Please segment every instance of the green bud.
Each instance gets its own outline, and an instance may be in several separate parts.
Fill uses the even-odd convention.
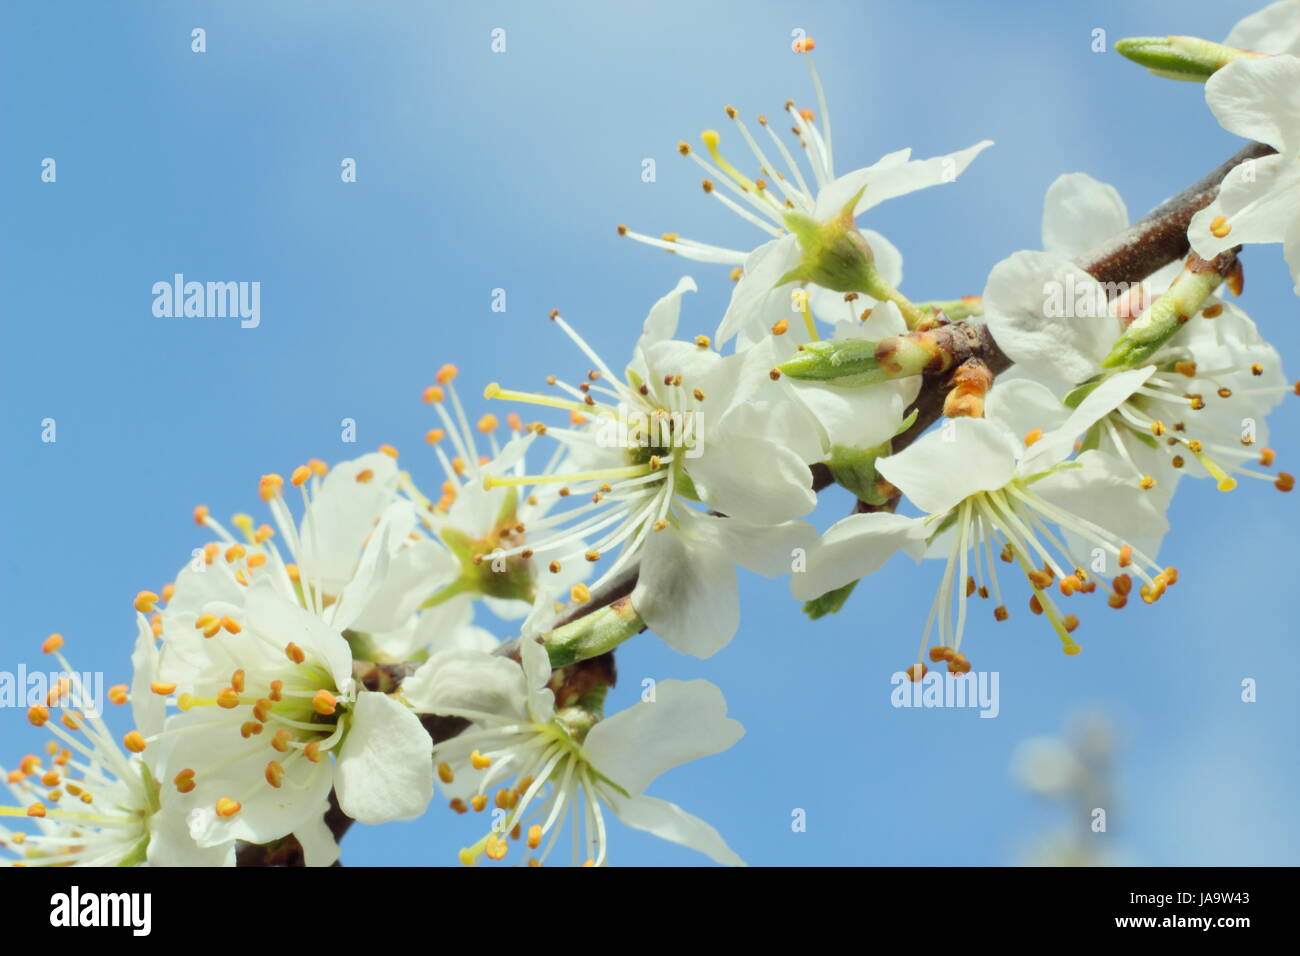
[[[983,315],[983,307],[982,296],[972,295],[953,300],[937,300],[917,303],[916,307],[924,312],[931,313],[935,311],[942,311],[948,320],[954,322]]]
[[[807,343],[792,359],[776,367],[781,373],[799,381],[815,381],[839,387],[859,387],[887,380],[890,376],[880,367],[875,357],[877,343],[867,340],[825,340]]]
[[[880,280],[874,265],[874,255],[869,245],[856,227],[853,211],[864,190],[865,186],[833,218],[821,223],[803,213],[791,212],[784,216],[786,227],[797,237],[802,253],[801,263],[777,281],[777,287],[792,281],[811,282],[833,291],[866,293],[878,298],[886,298],[872,290],[879,289]]]
[[[1102,364],[1103,368],[1135,368],[1146,364],[1159,349],[1164,346],[1203,305],[1205,301],[1224,280],[1224,276],[1211,269],[1203,272],[1183,272],[1169,289],[1132,322],[1114,345]]]
[[[1202,82],[1230,62],[1241,57],[1258,57],[1264,55],[1189,36],[1125,38],[1115,43],[1115,50],[1127,58],[1146,67],[1155,75],[1175,80]]]
[[[552,668],[560,668],[607,653],[626,640],[644,630],[646,626],[628,598],[622,598],[610,604],[550,632],[544,642],[549,655]]]

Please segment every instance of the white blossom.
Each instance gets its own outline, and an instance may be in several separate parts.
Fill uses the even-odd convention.
[[[482,838],[460,852],[461,861],[471,866],[484,856],[496,861],[506,858],[512,840],[519,844],[527,865],[542,865],[556,846],[570,816],[572,864],[604,866],[610,859],[605,811],[611,811],[626,824],[699,851],[721,864],[744,864],[713,827],[671,803],[644,793],[660,774],[683,763],[728,749],[744,734],[740,724],[727,716],[722,692],[705,680],[657,682],[655,698],[601,720],[579,706],[556,708],[547,650],[534,640],[520,644],[521,661],[470,651],[446,651],[434,655],[403,685],[402,694],[420,712],[466,718],[472,726],[434,749],[439,774],[456,812],[493,810],[496,821]]]

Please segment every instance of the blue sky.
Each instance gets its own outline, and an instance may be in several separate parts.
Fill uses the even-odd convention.
[[[0,16],[0,180],[6,224],[0,246],[0,430],[3,463],[0,670],[33,663],[45,634],[62,631],[76,666],[126,678],[135,591],[168,582],[201,540],[189,514],[202,501],[220,515],[257,508],[257,478],[315,456],[336,461],[388,441],[417,474],[435,475],[420,436],[433,424],[418,396],[442,362],[458,362],[464,383],[537,384],[546,373],[587,368],[544,317],[557,305],[612,364],[629,352],[647,307],[685,272],[702,286],[684,307],[682,333],[713,332],[730,289],[725,269],[686,262],[617,238],[615,224],[751,246],[759,236],[700,194],[698,170],[675,155],[675,142],[721,123],[723,104],[775,115],[787,98],[812,101],[806,71],[787,48],[794,28],[813,34],[834,120],[837,164],[846,171],[906,145],[923,157],[994,139],[958,183],[880,206],[869,221],[905,253],[904,291],[917,300],[980,292],[991,265],[1017,249],[1038,247],[1042,193],[1059,173],[1083,170],[1118,187],[1135,217],[1208,171],[1239,146],[1207,113],[1199,86],[1158,80],[1113,54],[1092,52],[1093,35],[1193,34],[1221,39],[1252,2],[748,3],[481,3],[6,3]],[[1006,864],[1060,817],[1015,787],[1007,766],[1019,740],[1056,731],[1075,713],[1101,708],[1122,728],[1117,802],[1105,840],[1148,865],[1300,862],[1294,729],[1300,716],[1287,669],[1295,628],[1288,582],[1295,501],[1254,482],[1229,495],[1185,481],[1162,557],[1180,568],[1182,583],[1157,608],[1097,609],[1083,617],[1081,656],[1064,658],[1050,632],[1024,619],[967,632],[976,667],[1001,672],[1001,715],[891,709],[889,675],[909,660],[939,569],[895,562],[864,584],[839,616],[809,623],[780,583],[743,577],[744,624],[732,646],[706,662],[676,655],[649,633],[620,650],[615,707],[634,701],[643,677],[706,677],[720,685],[748,735],[731,751],[664,776],[652,791],[712,820],[746,859],[759,864]],[[440,865],[477,833],[438,805],[420,822],[356,830],[344,845],[346,863]],[[261,282],[261,324],[153,316],[151,286],[179,272],[196,279]],[[1295,364],[1297,303],[1278,248],[1248,250],[1244,306]],[[614,862],[657,865],[701,863],[692,852],[619,828]],[[13,762],[40,740],[15,711],[0,714],[0,761]],[[1283,468],[1300,420],[1293,400],[1271,419]],[[820,514],[833,521],[850,503],[832,494]],[[357,421],[358,445],[340,442],[341,419]],[[1258,702],[1240,702],[1242,679],[1258,680]],[[357,160],[358,182],[339,181],[344,157]],[[207,53],[190,52],[192,28],[206,30]],[[57,183],[40,181],[43,158],[57,160]],[[57,420],[57,442],[41,442],[43,419]],[[490,51],[492,29],[506,30],[506,52]],[[791,832],[793,809],[807,811],[807,832]],[[641,181],[643,159],[656,159],[656,182]],[[490,311],[495,288],[507,292],[506,312]]]

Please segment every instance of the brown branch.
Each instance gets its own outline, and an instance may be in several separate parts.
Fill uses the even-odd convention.
[[[1169,263],[1186,256],[1190,248],[1186,233],[1187,226],[1196,212],[1210,204],[1217,195],[1220,183],[1230,170],[1241,163],[1274,153],[1273,148],[1252,142],[1201,180],[1155,208],[1135,224],[1097,249],[1075,260],[1076,264],[1102,284],[1137,283]],[[941,416],[944,399],[951,384],[951,373],[926,378],[914,406],[918,413],[915,422],[894,441],[893,452],[907,447]],[[966,325],[973,344],[953,365],[972,357],[981,359],[996,376],[1012,365],[982,323],[962,322],[951,326]]]

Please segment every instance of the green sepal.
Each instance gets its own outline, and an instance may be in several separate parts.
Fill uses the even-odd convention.
[[[815,620],[827,615],[839,612],[855,589],[859,581],[855,580],[845,585],[823,594],[817,598],[804,603],[803,612],[811,619]]]

